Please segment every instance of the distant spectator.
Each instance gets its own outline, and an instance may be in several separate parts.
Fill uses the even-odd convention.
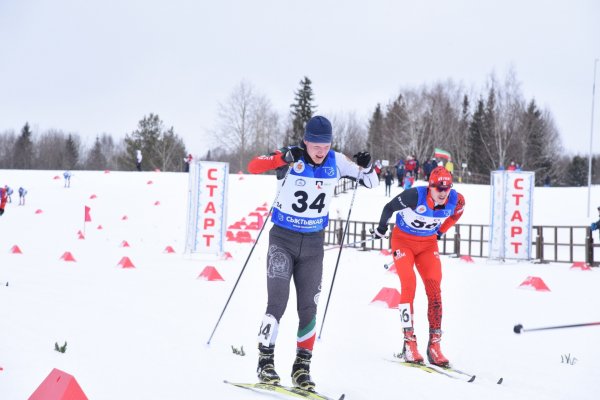
[[[417,160],[415,156],[412,157],[415,159],[415,167],[413,175],[415,181],[419,179],[419,174],[421,170],[421,165],[418,159]]]
[[[411,173],[411,177],[415,178],[414,177],[417,171],[418,164],[414,157],[415,156],[409,155],[406,160],[405,167],[406,174]]]
[[[19,205],[25,205],[25,199],[27,192],[27,190],[22,187],[20,187],[18,191],[19,195]]]
[[[136,167],[138,171],[139,171],[143,170],[141,169],[142,157],[143,159],[141,150],[137,149],[139,150],[136,150]]]
[[[403,188],[406,190],[412,188],[412,187],[414,183],[414,177],[413,177],[411,172],[406,172],[404,179],[404,183]]]
[[[591,225],[591,229],[592,233],[594,230],[599,230],[599,238],[600,236],[600,207],[598,207],[599,218],[598,221],[592,223]]]
[[[8,197],[6,187],[0,187],[0,216],[2,216],[4,212]]]
[[[376,160],[374,167],[374,169],[377,175],[379,181],[381,180],[382,166],[381,160]]]
[[[424,178],[427,182],[429,180],[429,176],[432,170],[437,166],[437,162],[435,158],[435,157],[430,160],[426,161],[423,165]]]
[[[392,184],[394,181],[393,175],[389,168],[386,168],[386,172],[384,174],[385,186],[385,190],[386,196],[390,196],[391,194],[391,188]]]
[[[545,179],[544,180],[544,187],[550,187],[551,185],[551,179],[549,175],[546,175]]]
[[[64,182],[64,186],[65,188],[69,188],[70,186],[70,180],[72,175],[70,171],[66,170],[63,174],[65,180]]]
[[[8,203],[12,203],[12,199],[11,196],[13,193],[13,189],[11,188],[7,185],[4,186],[7,195],[8,201]]]
[[[453,175],[454,169],[454,163],[450,160],[449,159],[446,163],[445,167],[448,172]]]
[[[405,168],[404,161],[401,159],[397,162],[396,167],[396,173],[397,177],[398,187],[402,187],[403,177],[404,179]]]
[[[511,160],[510,164],[507,168],[507,171],[516,171],[517,167],[516,163],[514,162],[516,161]]]
[[[189,172],[191,163],[192,163],[193,159],[192,154],[188,154],[184,159],[185,165],[185,172]]]

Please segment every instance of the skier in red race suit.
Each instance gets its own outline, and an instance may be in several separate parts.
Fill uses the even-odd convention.
[[[293,385],[313,392],[315,385],[310,375],[310,366],[316,334],[316,311],[321,288],[324,252],[324,230],[328,223],[329,206],[338,180],[346,176],[369,188],[376,187],[379,182],[372,166],[369,152],[361,152],[355,155],[356,163],[342,154],[331,149],[332,137],[332,127],[330,122],[322,116],[316,116],[307,121],[303,141],[300,146],[285,147],[268,155],[256,157],[248,165],[248,172],[259,173],[275,169],[277,173],[279,190],[271,218],[273,225],[269,233],[269,244],[267,258],[267,308],[259,331],[258,344],[259,355],[257,372],[259,380],[264,383],[279,384],[281,379],[275,370],[274,361],[275,344],[280,320],[285,311],[290,293],[290,283],[293,278],[296,291],[298,317],[299,321],[296,342],[296,355],[291,372]]]
[[[391,246],[393,251],[394,263],[401,282],[401,295],[399,308],[404,336],[403,356],[406,362],[423,363],[423,358],[419,353],[413,327],[413,303],[416,286],[416,277],[413,266],[415,266],[423,281],[428,301],[429,341],[427,348],[428,361],[432,364],[442,366],[449,366],[449,361],[440,350],[442,314],[441,280],[442,274],[437,240],[458,221],[463,212],[465,201],[463,196],[452,188],[452,175],[443,167],[436,167],[431,173],[429,179],[429,187],[423,186],[415,187],[404,191],[385,206],[382,212],[378,226],[372,233],[374,238],[384,238],[387,232],[388,221],[394,212],[398,212],[396,216],[396,222],[391,235]]]
[[[8,192],[6,188],[7,187],[0,187],[0,216],[3,215],[6,203],[7,203],[8,196]]]

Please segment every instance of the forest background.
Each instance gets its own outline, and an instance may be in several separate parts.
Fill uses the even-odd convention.
[[[479,92],[450,80],[400,90],[385,104],[376,104],[367,123],[361,122],[354,112],[339,112],[327,115],[334,127],[334,149],[348,155],[367,148],[375,159],[387,160],[391,166],[411,155],[422,163],[432,158],[436,147],[451,153],[456,173],[466,183],[488,183],[490,171],[506,167],[513,160],[524,170],[536,172],[536,185],[550,184],[554,186],[586,186],[588,182],[588,155],[568,154],[565,150],[550,109],[539,108],[537,100],[524,98],[515,71],[510,71],[501,79],[491,74]],[[144,115],[134,129],[119,138],[107,133],[98,133],[93,144],[85,144],[78,133],[54,129],[37,132],[26,121],[19,132],[10,129],[0,132],[0,169],[131,170],[135,169],[135,154],[138,149],[143,153],[143,170],[185,171],[185,157],[191,153],[194,159],[230,162],[232,171],[244,171],[248,160],[259,154],[266,154],[282,146],[300,144],[305,122],[319,112],[317,93],[310,78],[305,76],[300,81],[297,90],[290,94],[289,113],[282,115],[265,94],[248,81],[240,81],[225,99],[219,102],[216,126],[210,134],[214,144],[203,149],[188,149],[174,126],[166,126],[157,112]],[[592,158],[592,184],[600,184],[600,155],[594,154]]]

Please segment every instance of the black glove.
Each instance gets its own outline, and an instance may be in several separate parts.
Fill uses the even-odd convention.
[[[361,167],[366,169],[370,167],[371,165],[371,156],[369,152],[365,151],[361,152],[359,152],[352,157],[356,159],[356,163]]]
[[[0,216],[3,215],[4,211],[4,208],[0,208]]]
[[[387,231],[387,227],[381,228],[382,227],[378,227],[375,229],[370,229],[369,232],[370,232],[373,239],[384,239],[388,237],[386,235]]]
[[[437,233],[437,240],[441,240],[442,238],[445,234],[446,233],[438,232]]]
[[[282,149],[281,148],[282,155],[282,159],[287,163],[292,163],[298,161],[301,157],[303,155],[304,151],[301,147],[293,146],[289,146]]]

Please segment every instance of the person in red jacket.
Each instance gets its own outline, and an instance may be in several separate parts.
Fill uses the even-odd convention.
[[[0,187],[0,216],[4,214],[5,208],[6,202],[7,204],[8,196],[7,189],[4,187]]]
[[[452,189],[453,181],[452,175],[443,167],[437,167],[430,173],[429,186],[420,186],[406,190],[387,204],[382,211],[378,227],[371,232],[374,238],[384,238],[387,232],[389,218],[396,212],[396,222],[391,235],[391,245],[393,252],[394,262],[401,284],[401,293],[399,309],[401,314],[401,324],[404,335],[403,358],[408,362],[423,363],[423,358],[419,353],[413,327],[413,303],[416,286],[415,266],[423,281],[428,301],[429,341],[427,349],[429,363],[441,366],[449,366],[449,361],[441,352],[440,343],[441,339],[442,309],[441,284],[442,272],[437,241],[457,222],[462,215],[465,204],[464,196]]]

